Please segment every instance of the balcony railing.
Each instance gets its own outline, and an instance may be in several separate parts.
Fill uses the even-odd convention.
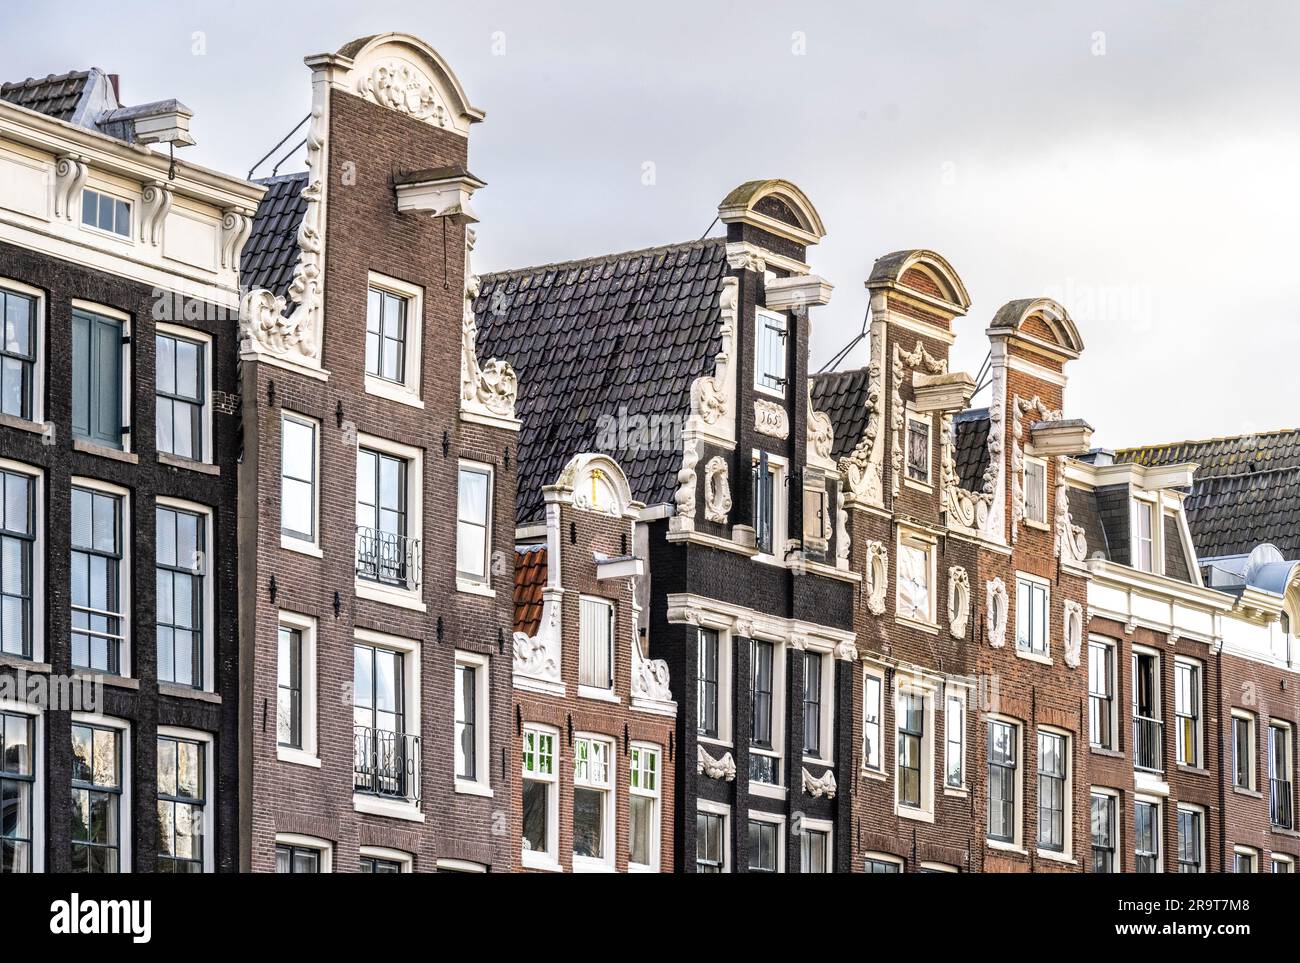
[[[1133,751],[1134,769],[1157,773],[1164,773],[1162,746],[1162,722],[1157,719],[1134,715],[1134,728]]]
[[[419,736],[354,725],[354,785],[355,792],[419,803]]]
[[[1292,786],[1289,780],[1270,778],[1270,822],[1272,826],[1287,829],[1292,828],[1293,821],[1292,806]]]
[[[359,578],[408,589],[417,589],[420,584],[420,543],[419,539],[364,526],[356,526],[356,573]]]

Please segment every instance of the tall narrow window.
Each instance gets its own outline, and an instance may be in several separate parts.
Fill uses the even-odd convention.
[[[489,469],[462,465],[459,470],[457,544],[457,573],[460,578],[473,583],[484,583],[488,582],[490,547],[490,518],[492,475]]]
[[[124,354],[125,350],[124,324],[121,320],[102,316],[74,308],[72,315],[72,349],[73,359],[72,382],[72,429],[74,436],[115,448],[122,448],[125,432],[122,415]]]
[[[879,676],[868,674],[864,677],[863,752],[863,764],[865,768],[878,771],[882,771],[881,742],[882,716],[883,701],[882,696],[883,681]]]
[[[1138,800],[1135,805],[1135,849],[1136,871],[1140,873],[1157,873],[1161,872],[1160,859],[1160,836],[1161,832],[1159,804],[1153,802]]]
[[[120,870],[120,851],[123,828],[121,823],[123,787],[120,731],[113,728],[76,723],[72,727],[72,775],[71,864],[73,872],[116,873]]]
[[[1292,806],[1293,794],[1291,775],[1291,728],[1283,723],[1271,722],[1268,731],[1268,747],[1270,824],[1275,827],[1288,830],[1292,828],[1293,818]]]
[[[786,347],[787,329],[784,315],[758,308],[756,312],[755,365],[755,385],[766,392],[784,397],[786,382]]]
[[[1093,745],[1104,748],[1114,748],[1114,649],[1110,644],[1099,641],[1090,641],[1088,649],[1089,665],[1089,709],[1090,737]]]
[[[478,666],[458,662],[455,671],[456,682],[454,695],[455,735],[455,772],[458,779],[475,781],[478,777],[477,740],[477,704]]]
[[[1014,843],[1016,838],[1017,772],[1018,767],[1017,728],[1012,724],[997,720],[991,720],[988,725],[988,765],[989,769],[988,834],[989,839],[1005,843]]]
[[[830,835],[829,831],[809,829],[805,827],[800,837],[800,872],[805,873],[830,873]]]
[[[1091,796],[1091,829],[1092,873],[1112,873],[1116,871],[1116,841],[1117,837],[1116,816],[1116,798],[1110,794],[1093,792]]]
[[[524,863],[536,865],[541,861],[553,861],[556,855],[556,840],[558,832],[555,810],[556,806],[557,774],[555,763],[556,736],[553,732],[525,726],[522,737],[523,819],[522,849]]]
[[[277,699],[277,745],[299,750],[303,748],[302,709],[302,666],[303,644],[302,632],[298,629],[281,625],[278,631]]]
[[[820,759],[822,752],[822,678],[823,654],[806,651],[804,655],[804,755]]]
[[[205,373],[205,344],[177,336],[160,334],[155,337],[156,356],[156,446],[159,451],[182,457],[201,461],[205,459],[204,427],[206,396]]]
[[[121,570],[122,562],[122,496],[73,486],[71,504],[72,663],[74,667],[94,669],[110,674],[119,674],[122,643],[125,635]]]
[[[601,689],[611,689],[613,684],[613,635],[614,607],[612,603],[601,599],[581,598],[580,603],[579,650],[580,660],[580,684]]]
[[[1254,717],[1233,714],[1232,722],[1233,786],[1249,790],[1255,788],[1255,773],[1254,754],[1255,748]]]
[[[752,640],[751,648],[751,746],[768,752],[750,752],[750,781],[772,784],[777,784],[779,779],[778,760],[770,754],[773,749],[773,682],[775,647],[770,641]]]
[[[1045,462],[1038,458],[1025,457],[1023,474],[1025,498],[1024,510],[1026,521],[1044,526],[1047,522],[1047,468]]]
[[[281,501],[282,533],[289,537],[309,542],[316,541],[316,524],[317,427],[315,423],[285,414],[282,418],[281,447]]]
[[[945,739],[946,743],[945,762],[945,783],[948,787],[959,789],[965,786],[964,758],[965,754],[965,699],[960,695],[948,694],[945,701]]]
[[[698,631],[697,691],[698,712],[697,729],[699,735],[709,738],[718,738],[720,734],[719,721],[719,636],[716,630],[701,627]]]
[[[35,484],[32,476],[10,471],[0,471],[0,622],[0,653],[28,659],[33,658],[33,598],[35,553]]]
[[[612,863],[612,814],[611,810],[612,778],[611,768],[612,742],[590,737],[577,737],[574,744],[573,851],[575,859],[588,859]]]
[[[403,587],[414,587],[416,574],[414,567],[418,556],[408,534],[407,510],[408,500],[407,488],[408,462],[404,459],[374,450],[358,448],[356,521],[357,529],[357,574],[360,578]]]
[[[930,481],[931,443],[931,419],[927,416],[923,417],[908,413],[907,418],[907,442],[906,475],[908,479],[928,484]]]
[[[1143,571],[1154,572],[1153,506],[1146,501],[1134,501],[1134,538],[1135,554],[1134,561],[1135,567]]]
[[[773,554],[776,546],[776,528],[778,517],[778,497],[781,492],[778,475],[779,469],[777,465],[770,461],[766,452],[758,452],[753,463],[753,505],[756,545],[763,554]]]
[[[0,713],[0,800],[4,801],[0,815],[0,875],[11,873],[31,873],[33,869],[35,767],[36,753],[34,720],[31,716],[15,713]]]
[[[1202,850],[1202,819],[1200,810],[1180,806],[1177,811],[1178,852],[1178,873],[1203,873]]]
[[[36,298],[0,287],[0,397],[0,413],[31,421],[35,416],[35,389],[37,353]]]
[[[1017,580],[1016,614],[1017,618],[1017,649],[1045,656],[1048,650],[1048,624],[1049,594],[1047,585],[1020,576]]]
[[[898,552],[896,614],[900,617],[928,624],[935,623],[935,603],[933,563],[933,544],[913,535],[904,535],[899,538]]]
[[[1064,735],[1038,730],[1038,846],[1042,849],[1054,852],[1064,852],[1067,800],[1068,741]]]
[[[205,744],[198,740],[160,736],[157,743],[158,845],[157,871],[161,872],[200,873],[204,870],[205,847],[204,814],[207,800]]]
[[[1200,716],[1201,688],[1199,664],[1181,660],[1175,660],[1175,713],[1177,762],[1183,765],[1194,767],[1200,765]]]
[[[780,871],[779,859],[781,826],[773,821],[750,819],[748,823],[749,861],[748,872],[773,874]]]
[[[919,809],[922,805],[922,774],[925,733],[924,693],[905,689],[899,693],[897,703],[898,747],[898,769],[897,776],[899,805]]]
[[[387,291],[372,287],[368,291],[366,349],[366,373],[399,384],[406,381],[407,299]]]
[[[1133,657],[1133,687],[1134,765],[1135,769],[1153,772],[1163,772],[1163,724],[1161,719],[1159,655],[1138,651]]]
[[[633,744],[629,751],[629,864],[634,867],[657,870],[659,861],[659,785],[660,751],[657,747]]]
[[[405,667],[403,653],[370,645],[355,644],[353,700],[354,720],[354,783],[356,792],[412,800],[418,790],[418,737],[406,733]]]
[[[201,514],[159,504],[156,510],[156,625],[159,680],[197,688],[203,688],[203,637],[206,571],[205,517]]]
[[[725,837],[726,817],[722,814],[704,811],[698,811],[696,822],[696,873],[720,874],[729,871],[725,858]]]

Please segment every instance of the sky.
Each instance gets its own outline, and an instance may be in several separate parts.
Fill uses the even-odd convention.
[[[836,285],[832,302],[813,313],[812,368],[818,368],[861,331],[869,299],[862,284],[877,256],[921,246],[943,254],[962,277],[974,303],[958,323],[952,368],[976,372],[988,349],[984,329],[1000,305],[1015,298],[1049,295],[1066,305],[1081,332],[1086,351],[1070,366],[1065,415],[1093,423],[1095,443],[1109,447],[1300,427],[1300,272],[1296,271],[1300,143],[1300,4],[1285,2],[968,2],[746,2],[658,0],[654,3],[397,0],[94,2],[0,0],[0,78],[11,80],[95,66],[119,75],[127,104],[177,97],[195,111],[189,161],[242,174],[304,116],[311,100],[307,55],[335,50],[353,38],[391,30],[417,34],[439,51],[487,119],[472,130],[469,168],[489,185],[477,194],[476,271],[485,272],[695,239],[708,232],[719,201],[743,180],[781,176],[802,187],[819,211],[829,234],[808,256],[814,270]],[[864,341],[841,367],[866,364]],[[302,168],[300,154],[281,165],[281,173]]]

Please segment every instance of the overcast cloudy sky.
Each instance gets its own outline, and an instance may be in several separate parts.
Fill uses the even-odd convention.
[[[725,192],[746,179],[785,176],[808,192],[830,233],[811,256],[815,269],[837,285],[833,303],[815,313],[815,367],[860,330],[868,299],[861,284],[876,256],[904,247],[930,247],[945,255],[965,280],[974,304],[960,324],[954,365],[974,372],[988,348],[982,331],[996,308],[1011,298],[1048,294],[1066,303],[1088,347],[1072,371],[1066,414],[1088,418],[1105,446],[1300,426],[1300,272],[1296,270],[1300,142],[1300,3],[1158,2],[717,2],[591,3],[296,0],[84,3],[0,0],[0,74],[6,80],[94,66],[120,74],[126,103],[176,96],[194,109],[197,144],[185,157],[241,174],[307,112],[310,86],[302,58],[370,33],[396,29],[421,35],[446,58],[487,120],[474,129],[470,168],[490,185],[475,199],[481,223],[475,266],[482,272],[690,239],[705,233]],[[642,183],[646,162],[654,164],[654,185]]]

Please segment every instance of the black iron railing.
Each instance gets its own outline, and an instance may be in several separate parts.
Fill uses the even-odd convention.
[[[1273,827],[1288,829],[1292,828],[1293,821],[1292,804],[1292,786],[1289,780],[1270,778],[1270,822]]]
[[[356,526],[356,573],[360,578],[409,589],[417,589],[420,583],[420,543],[418,539],[364,526]]]
[[[354,784],[356,792],[419,803],[419,736],[354,725]]]
[[[1134,715],[1134,730],[1133,749],[1134,769],[1159,773],[1164,772],[1162,749],[1162,722],[1157,719]]]

